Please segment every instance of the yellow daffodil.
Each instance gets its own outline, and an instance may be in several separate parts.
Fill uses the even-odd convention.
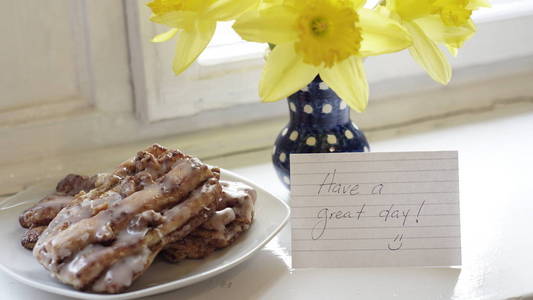
[[[279,5],[283,3],[283,0],[263,0],[260,2],[259,9],[265,9],[272,6]]]
[[[232,20],[248,10],[257,7],[259,0],[154,0],[146,5],[154,12],[151,21],[172,27],[169,31],[156,36],[151,40],[154,42],[163,42],[168,40],[178,34],[175,57],[173,63],[173,70],[177,76],[190,66],[207,46],[215,31],[217,21],[225,21]]]
[[[277,45],[268,57],[262,76],[259,94],[263,101],[270,102],[279,100],[288,96],[309,83],[318,75],[353,109],[360,112],[365,110],[368,100],[368,86],[361,57],[398,51],[410,46],[411,41],[405,29],[395,21],[374,11],[362,8],[365,1],[349,0],[286,0],[276,5],[270,5],[263,9],[249,12],[241,16],[232,27],[246,40],[271,43]]]
[[[457,49],[475,33],[476,29],[471,19],[472,12],[478,8],[491,6],[486,0],[386,0],[386,8],[381,6],[378,10],[384,14],[397,20],[408,30],[411,35],[413,43],[409,50],[416,62],[421,65],[432,78],[439,83],[446,84],[450,81],[452,73],[451,67],[445,56],[438,47],[439,43],[444,44],[453,55],[457,55]]]

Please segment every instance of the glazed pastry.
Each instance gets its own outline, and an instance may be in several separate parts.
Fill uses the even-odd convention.
[[[19,217],[19,222],[21,226],[28,229],[23,235],[21,241],[22,246],[31,250],[46,227],[58,213],[74,199],[74,196],[80,192],[86,192],[94,188],[100,184],[105,175],[96,175],[91,177],[73,174],[69,174],[58,183],[54,193],[43,198],[38,203],[24,211]]]
[[[138,152],[136,156],[120,164],[114,171],[103,178],[98,186],[86,193],[79,193],[65,208],[60,214],[56,215],[48,227],[43,233],[43,235],[52,235],[68,226],[81,220],[90,217],[94,215],[111,203],[118,201],[130,195],[142,187],[142,181],[153,173],[157,172],[161,167],[156,157],[167,155],[168,151],[164,148],[158,145],[154,145],[142,151]],[[85,202],[91,205],[79,205]],[[173,158],[174,161],[179,158]]]
[[[241,183],[220,181],[220,169],[210,168],[197,159],[176,150],[169,150],[158,145],[153,145],[118,166],[112,173],[89,177],[71,174],[58,183],[55,193],[47,197],[21,215],[20,220],[21,225],[30,229],[23,236],[22,243],[25,248],[34,248],[33,255],[56,278],[78,289],[104,293],[116,293],[124,291],[150,266],[156,256],[163,251],[165,258],[174,262],[187,258],[203,258],[219,248],[227,247],[249,228],[253,218],[256,195],[252,188]]]
[[[139,277],[150,265],[161,250],[168,244],[185,237],[208,219],[215,212],[217,199],[220,199],[221,189],[217,179],[211,178],[203,185],[191,193],[189,197],[179,204],[161,214],[150,211],[158,220],[161,215],[161,223],[152,229],[143,226],[137,227],[140,223],[135,220],[129,224],[131,228],[126,231],[133,236],[126,236],[123,240],[114,243],[112,251],[101,251],[92,255],[83,256],[82,261],[97,262],[99,267],[96,269],[101,269],[102,263],[110,268],[101,274],[90,289],[95,292],[116,293],[122,291],[131,285],[132,281]],[[121,254],[119,259],[115,260],[116,256],[112,255],[113,251],[117,251]],[[140,234],[144,236],[138,239],[135,235]],[[82,269],[77,275],[86,273]],[[72,266],[77,267],[76,262]],[[108,262],[108,258],[113,260]]]
[[[238,182],[220,181],[223,196],[218,203],[216,213],[201,226],[186,237],[168,245],[162,252],[163,257],[169,261],[175,263],[188,258],[195,259],[202,259],[218,249],[224,248],[230,245],[244,232],[248,230],[253,220],[254,210],[254,206],[256,199],[256,193],[254,189],[242,183]]]
[[[39,237],[51,221],[59,212],[64,207],[74,200],[74,196],[81,191],[86,192],[95,187],[101,185],[109,174],[102,173],[91,177],[73,174],[69,174],[58,183],[56,187],[56,192],[44,198],[32,207],[24,211],[18,219],[22,227],[29,228],[23,235],[21,241],[22,246],[30,250],[32,250]],[[213,167],[211,170],[216,178],[220,179],[220,168]]]
[[[142,274],[165,245],[183,238],[210,217],[215,211],[217,203],[221,196],[221,188],[216,175],[203,163],[176,150],[172,151],[154,144],[151,148],[138,153],[136,157],[122,164],[107,178],[103,184],[87,193],[81,193],[57,215],[42,234],[32,252],[39,262],[59,280],[81,290],[91,290],[96,292],[115,293],[120,292],[129,287],[136,278]]]
[[[22,237],[21,242],[22,246],[30,250],[32,250],[38,240],[39,237],[46,228],[48,226],[36,226],[38,227],[33,227],[25,231],[25,232]]]
[[[90,177],[73,174],[69,174],[58,183],[56,187],[56,192],[47,196],[41,200],[35,205],[24,211],[19,217],[19,222],[22,227],[27,228],[48,225],[50,222],[57,214],[63,208],[73,200],[75,195],[82,191],[86,192],[94,188],[97,184],[97,180],[100,176],[94,176]]]
[[[91,177],[73,174],[69,174],[58,183],[56,187],[56,192],[44,198],[32,207],[24,211],[18,219],[22,227],[29,228],[23,235],[21,241],[22,246],[30,250],[32,250],[39,237],[51,221],[59,212],[64,207],[74,200],[74,196],[81,191],[86,192],[102,183],[109,174],[102,173]],[[220,179],[220,168],[213,167],[211,170],[216,178]]]

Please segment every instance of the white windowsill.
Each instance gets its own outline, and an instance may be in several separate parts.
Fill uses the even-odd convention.
[[[533,262],[530,258],[530,250],[533,246],[533,242],[527,238],[533,225],[530,213],[533,209],[531,198],[533,191],[529,180],[533,177],[533,141],[529,138],[533,128],[533,112],[517,114],[503,117],[494,112],[490,119],[372,142],[373,151],[458,150],[461,184],[461,196],[463,264],[462,269],[440,268],[290,269],[290,230],[288,226],[264,248],[246,262],[209,280],[175,291],[152,297],[156,300],[184,298],[191,299],[282,299],[287,297],[287,291],[297,291],[289,296],[293,299],[315,299],[319,298],[352,299],[355,294],[364,299],[432,299],[436,297],[444,299],[490,299],[527,298],[533,296],[530,278]],[[289,201],[289,193],[278,180],[268,159],[270,149],[207,159],[207,162],[231,169],[264,187],[285,201]],[[12,299],[37,299],[47,300],[58,299],[57,296],[29,288],[0,272],[0,287]],[[124,158],[137,148],[131,146],[109,149],[106,153]],[[92,154],[93,164],[101,165],[106,159],[99,156],[104,152]]]

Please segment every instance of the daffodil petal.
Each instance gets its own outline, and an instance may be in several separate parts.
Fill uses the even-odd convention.
[[[329,87],[333,89],[337,95],[353,109],[358,112],[362,112],[366,109],[368,102],[368,97],[369,93],[368,88],[368,84],[363,66],[362,59],[355,56],[353,56],[346,59],[330,68],[325,68],[321,69],[319,74],[322,80],[327,83]]]
[[[366,0],[352,0],[354,8],[357,10],[361,8],[366,4]]]
[[[456,48],[452,46],[446,45],[446,47],[452,56],[456,57],[458,54],[458,48]]]
[[[436,15],[432,15],[421,18],[412,21],[417,24],[431,40],[437,43],[444,43],[452,46],[458,48],[475,33],[475,27],[471,28],[469,24],[462,26],[449,26],[445,25],[440,17]]]
[[[216,27],[216,22],[211,22],[202,21],[194,23],[194,29],[189,31],[185,30],[181,31],[178,37],[173,65],[173,70],[176,75],[180,74],[182,72],[192,64],[205,48],[208,44],[212,37]]]
[[[150,19],[152,22],[176,28],[186,28],[195,21],[198,17],[198,13],[190,11],[174,11],[159,15],[153,15]]]
[[[361,9],[358,11],[359,15],[359,22],[362,32],[362,38],[361,47],[359,52],[360,56],[366,56],[377,55],[399,51],[408,47],[411,45],[411,39],[408,32],[397,22],[375,11],[366,9]]]
[[[217,0],[208,7],[205,16],[209,18],[215,19],[219,21],[224,21],[231,20],[235,19],[247,11],[253,8],[257,8],[259,4],[259,0]]]
[[[151,41],[155,43],[158,43],[167,41],[176,35],[176,33],[180,30],[177,28],[173,28],[168,31],[157,35],[151,40]]]
[[[301,57],[296,54],[292,43],[281,44],[276,46],[269,55],[264,69],[260,83],[259,92],[262,101],[267,102],[273,102],[284,98],[290,95],[306,85],[314,79],[318,73],[318,68],[304,63]]]
[[[425,15],[431,14],[433,7],[433,0],[387,0],[386,5],[388,9],[397,13],[402,19],[407,21],[415,19]]]
[[[386,17],[392,17],[393,14],[391,10],[386,6],[382,5],[378,5],[378,6],[373,9],[373,10],[382,15]],[[399,15],[398,18],[399,20]]]
[[[236,32],[245,40],[257,42],[268,42],[276,44],[280,44],[292,41],[297,39],[297,32],[292,28],[295,26],[296,16],[294,13],[285,7],[280,5],[257,11],[250,11],[238,18],[233,27]]]
[[[451,67],[445,56],[434,42],[430,40],[428,36],[424,32],[418,25],[412,22],[407,22],[404,24],[411,34],[413,41],[413,46],[409,48],[410,53],[417,63],[421,65],[434,80],[442,84],[446,84],[450,81],[452,73]]]
[[[465,7],[468,9],[473,10],[477,9],[481,7],[491,7],[491,5],[489,1],[485,0],[470,0],[467,6]]]
[[[283,4],[283,0],[262,0],[259,6],[259,10],[264,9],[277,5],[281,5]]]

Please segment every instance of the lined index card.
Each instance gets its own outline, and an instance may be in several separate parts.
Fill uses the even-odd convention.
[[[291,154],[291,189],[292,263],[294,268],[303,267],[446,266],[461,265],[460,218],[458,170],[458,153],[454,151],[431,152],[359,153]]]

